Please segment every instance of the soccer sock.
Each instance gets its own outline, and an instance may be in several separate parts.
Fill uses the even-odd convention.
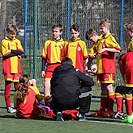
[[[103,110],[104,111],[106,106],[107,96],[106,94],[102,95],[104,94],[101,94],[101,98],[100,101],[101,99],[100,103],[101,101],[100,110]]]
[[[11,106],[10,103],[10,92],[11,86],[11,82],[6,81],[5,84],[5,90],[4,95],[5,97],[6,107],[10,107]]]
[[[109,92],[109,105],[108,109],[109,111],[113,111],[114,101],[114,92]]]
[[[116,102],[117,106],[117,112],[118,112],[122,113],[123,111],[123,96],[119,93],[115,93]]]
[[[126,94],[126,102],[125,100],[126,105],[126,109],[127,115],[131,115],[132,113],[132,94]]]

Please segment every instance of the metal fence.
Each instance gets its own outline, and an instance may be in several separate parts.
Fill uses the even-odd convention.
[[[21,41],[25,50],[25,56],[22,60],[22,67],[23,73],[29,74],[31,78],[35,77],[37,80],[38,88],[43,91],[43,81],[41,77],[41,60],[40,56],[44,43],[47,39],[51,38],[51,27],[55,24],[62,24],[63,28],[63,33],[62,37],[65,39],[68,39],[70,35],[70,25],[74,23],[78,23],[80,27],[80,36],[86,43],[89,48],[90,44],[85,38],[86,29],[93,28],[99,33],[99,28],[98,23],[102,20],[106,18],[110,19],[111,25],[111,31],[120,44],[122,38],[122,49],[126,49],[129,41],[127,35],[123,29],[122,30],[123,35],[120,34],[121,29],[120,29],[123,24],[124,23],[132,21],[132,12],[133,0],[75,0],[22,0],[0,0],[0,39],[2,40],[5,35],[5,28],[9,22],[17,25],[21,32],[18,35],[18,37]],[[117,69],[116,79],[115,86],[121,82],[121,76],[119,73],[119,69]],[[2,73],[0,76],[1,83],[0,88],[4,88],[4,83]],[[99,86],[97,85],[94,87],[96,88],[94,93],[96,96],[99,95]],[[30,31],[26,30],[31,27]],[[0,74],[2,70],[0,66]],[[120,16],[124,13],[122,17]],[[1,59],[0,62],[1,65]]]

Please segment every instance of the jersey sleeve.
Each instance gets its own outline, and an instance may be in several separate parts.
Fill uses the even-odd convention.
[[[88,52],[87,47],[85,42],[83,40],[83,53],[84,59],[87,59],[88,57]]]
[[[128,46],[128,51],[133,51],[133,40],[131,40]]]
[[[89,54],[88,54],[90,58],[94,58],[94,56],[96,53],[96,44],[94,42],[89,49]]]
[[[11,50],[9,46],[8,45],[10,44],[6,43],[7,42],[3,40],[0,46],[0,51],[3,57],[4,56],[5,56],[11,53]]]
[[[47,53],[47,48],[48,42],[47,40],[44,44],[44,45],[41,56],[42,58],[46,59]]]
[[[36,95],[36,99],[39,101],[43,100],[42,99],[42,95],[36,87],[30,86],[30,88],[34,91]]]
[[[117,42],[115,38],[111,35],[106,39],[106,47],[111,48],[115,48],[116,50],[120,50],[121,49],[119,44]]]

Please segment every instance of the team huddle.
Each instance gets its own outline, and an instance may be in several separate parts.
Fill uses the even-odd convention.
[[[61,37],[63,29],[61,24],[52,26],[52,38],[44,43],[44,45],[41,56],[42,60],[42,76],[44,79],[44,102],[42,96],[36,86],[35,80],[30,80],[26,74],[22,74],[20,61],[22,56],[24,53],[21,43],[16,37],[18,30],[15,25],[8,25],[6,30],[8,35],[2,41],[0,47],[0,51],[2,55],[3,59],[3,72],[5,80],[5,93],[4,93],[7,111],[7,112],[12,113],[16,113],[18,118],[35,119],[48,116],[50,115],[55,116],[57,121],[63,121],[65,117],[65,110],[68,114],[68,112],[76,112],[72,114],[73,119],[77,119],[80,121],[86,120],[86,115],[90,115],[96,117],[100,116],[105,117],[110,117],[121,118],[122,122],[129,123],[133,123],[133,100],[132,96],[133,90],[133,79],[132,75],[133,63],[133,38],[133,23],[128,23],[124,25],[124,27],[131,40],[128,46],[126,53],[121,54],[118,60],[119,68],[126,86],[116,86],[116,88],[113,88],[113,83],[115,82],[116,64],[116,54],[120,54],[121,50],[120,46],[116,40],[110,32],[111,24],[107,18],[99,23],[101,35],[99,35],[94,29],[90,29],[86,31],[86,38],[88,41],[92,41],[92,45],[88,49],[85,42],[79,38],[80,33],[80,29],[78,24],[73,24],[70,28],[70,32],[71,38],[68,40],[63,40]],[[92,114],[90,114],[91,97],[93,89],[92,88],[94,85],[93,77],[94,73],[91,67],[93,63],[93,60],[95,60],[97,69],[95,73],[97,77],[97,83],[99,83],[101,87],[100,104],[99,110]],[[14,83],[15,92],[14,97],[14,108],[11,107],[10,96],[11,83]],[[125,95],[126,115],[124,115],[123,110],[123,95]],[[114,105],[114,100],[116,100],[117,107],[117,111],[113,111]],[[79,108],[77,112],[78,106]]]

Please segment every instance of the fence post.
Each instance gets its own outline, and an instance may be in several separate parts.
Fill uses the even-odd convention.
[[[124,0],[121,0],[121,8],[120,21],[120,31],[119,36],[120,46],[122,49],[123,36],[123,25],[124,11]]]
[[[71,0],[67,0],[67,39],[70,39],[70,29],[71,15],[71,9],[70,11],[71,7]]]
[[[28,21],[28,0],[24,0],[24,56],[28,55],[27,54],[27,36],[26,25]]]
[[[33,76],[36,80],[37,76],[37,51],[38,41],[38,37],[37,24],[37,11],[38,13],[37,8],[38,0],[34,0],[34,12],[33,10],[34,18],[34,25],[33,23],[34,31],[34,45],[33,54],[34,52],[33,57],[33,65],[34,71]]]

